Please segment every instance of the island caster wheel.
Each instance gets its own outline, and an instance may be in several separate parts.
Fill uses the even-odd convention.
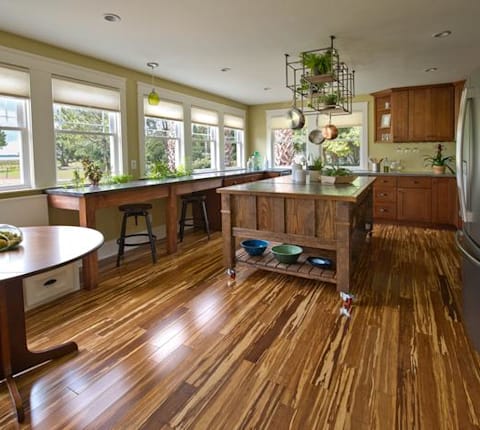
[[[346,316],[348,318],[352,317],[351,316],[351,312],[353,304],[354,296],[350,294],[344,292],[340,292],[340,296],[343,301],[342,307],[340,309],[340,315]]]
[[[236,272],[235,269],[231,268],[227,269],[227,274],[230,278],[231,280],[235,280],[236,276]]]
[[[227,274],[229,277],[227,284],[228,287],[232,287],[235,285],[236,273],[235,269],[231,268],[230,268],[228,269],[227,270]]]

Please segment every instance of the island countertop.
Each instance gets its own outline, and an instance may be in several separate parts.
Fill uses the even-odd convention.
[[[217,192],[231,194],[273,194],[279,196],[298,196],[302,198],[309,197],[341,201],[356,202],[368,189],[375,180],[373,177],[358,177],[350,184],[336,184],[338,185],[323,184],[319,182],[311,182],[307,184],[294,183],[291,175],[267,179],[259,181],[230,186],[218,189]]]

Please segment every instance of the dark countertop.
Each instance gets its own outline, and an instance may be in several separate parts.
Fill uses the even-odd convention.
[[[192,182],[198,180],[218,179],[240,175],[264,173],[273,172],[282,174],[286,173],[290,173],[290,169],[280,168],[274,168],[263,170],[253,170],[241,169],[200,173],[187,176],[158,179],[141,179],[119,184],[101,184],[97,186],[86,185],[82,187],[75,187],[71,186],[48,188],[44,190],[45,194],[75,196],[79,197],[91,194],[98,194],[119,191],[127,189],[131,189],[162,185],[170,185],[178,183]]]
[[[320,182],[312,182],[305,184],[294,183],[291,175],[289,175],[236,185],[220,188],[216,192],[230,194],[270,194],[274,195],[310,197],[354,202],[365,192],[375,179],[368,177],[359,177],[350,184],[340,184],[336,185],[324,184]]]
[[[407,170],[384,172],[376,172],[365,170],[355,170],[353,174],[360,176],[415,176],[438,177],[448,177],[455,178],[456,177],[453,173],[437,174],[433,173],[432,171],[422,170],[414,171],[416,170]]]

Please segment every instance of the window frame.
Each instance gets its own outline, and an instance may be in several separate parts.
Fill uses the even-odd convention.
[[[360,165],[357,167],[348,167],[351,171],[360,170],[368,170],[368,132],[369,128],[368,113],[368,102],[352,102],[352,112],[360,112],[362,119],[362,129],[360,139]],[[267,110],[266,114],[267,152],[268,164],[273,167],[274,159],[274,147],[272,139],[272,129],[271,124],[274,118],[279,117],[285,117],[290,108],[283,108],[285,109]],[[307,137],[306,144],[306,150],[305,157],[308,158],[308,154],[312,154],[314,158],[320,155],[320,146],[311,143],[308,139],[308,134],[312,131],[317,128],[316,123],[316,115],[308,115],[306,118],[306,125],[305,123]],[[332,116],[333,125],[336,117]],[[359,124],[351,124],[355,125]]]
[[[163,88],[154,86],[161,100],[163,98],[171,102],[183,105],[183,134],[184,138],[182,147],[180,151],[180,164],[184,165],[187,170],[191,169],[192,163],[191,157],[192,153],[192,131],[191,108],[193,107],[217,112],[218,116],[217,135],[217,143],[215,147],[215,162],[211,169],[205,169],[195,170],[195,173],[201,173],[209,171],[217,171],[227,170],[224,166],[224,118],[225,114],[233,115],[243,119],[246,124],[246,109],[242,109],[177,92]],[[144,97],[148,95],[152,89],[152,85],[144,82],[137,82],[137,101],[138,109],[137,111],[139,124],[143,124],[145,118],[143,103]],[[145,145],[144,130],[139,126],[139,160],[145,160]],[[144,178],[146,173],[144,163],[139,163],[139,176]],[[245,168],[246,162],[244,150],[241,166],[235,169],[241,169]],[[244,148],[246,143],[247,130],[244,128]]]
[[[90,84],[118,89],[120,93],[120,127],[121,139],[118,164],[122,173],[127,169],[127,132],[126,109],[126,78],[38,55],[11,48],[0,46],[0,57],[4,65],[27,71],[30,76],[30,104],[29,108],[30,122],[29,139],[30,163],[28,167],[31,177],[29,189],[43,189],[56,186],[56,166],[53,112],[52,78],[60,76],[65,78]]]
[[[21,154],[19,162],[20,174],[21,183],[14,185],[0,185],[0,191],[7,191],[27,189],[32,188],[31,161],[31,120],[30,99],[29,97],[9,95],[0,94],[0,97],[10,99],[21,100],[23,105],[22,111],[23,117],[23,126],[0,126],[0,130],[12,131],[16,131],[20,132],[21,140]]]

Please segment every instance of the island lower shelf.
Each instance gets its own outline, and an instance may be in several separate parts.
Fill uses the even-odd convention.
[[[307,261],[307,257],[315,255],[310,255],[302,252],[296,264],[286,264],[278,262],[269,248],[260,256],[251,256],[242,249],[238,249],[235,254],[236,262],[260,269],[269,271],[311,279],[336,284],[337,282],[336,275],[336,271],[331,269],[323,269],[314,266]]]

